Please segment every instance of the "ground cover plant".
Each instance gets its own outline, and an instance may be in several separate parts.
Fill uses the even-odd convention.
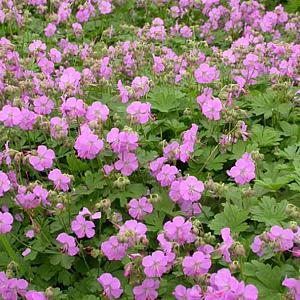
[[[296,12],[299,7],[297,0],[288,2],[286,8],[277,1],[169,0],[77,0],[1,0],[0,5],[0,232],[0,298],[5,300],[24,299],[28,300],[61,299],[213,300],[300,299],[300,89],[300,17]]]

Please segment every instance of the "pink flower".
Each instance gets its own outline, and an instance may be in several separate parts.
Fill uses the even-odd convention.
[[[40,97],[35,99],[33,103],[34,105],[34,111],[39,114],[43,115],[47,115],[51,113],[54,107],[54,102],[46,96],[42,96]]]
[[[115,169],[119,171],[125,176],[130,176],[132,173],[138,169],[138,161],[136,155],[133,153],[126,153],[126,152],[119,155],[119,159],[114,165]]]
[[[65,233],[62,233],[57,236],[56,240],[63,246],[62,251],[66,253],[71,256],[75,256],[79,251],[79,249],[76,245],[76,243],[75,238]]]
[[[130,95],[128,91],[123,85],[121,80],[119,80],[117,84],[117,87],[120,94],[120,98],[122,103],[127,103],[130,97]]]
[[[161,277],[167,270],[168,259],[163,252],[158,250],[158,251],[153,252],[152,255],[147,256],[143,258],[142,263],[142,264],[144,268],[144,273],[145,273],[147,277]]]
[[[135,297],[136,300],[154,300],[158,297],[158,293],[156,290],[159,288],[160,284],[159,280],[149,279],[145,279],[142,283],[142,284],[133,288],[133,293]]]
[[[144,76],[140,77],[135,77],[133,81],[132,82],[131,86],[135,93],[135,96],[138,98],[140,98],[148,93],[150,89],[149,82],[149,81],[148,77]]]
[[[55,48],[51,48],[49,52],[49,56],[52,62],[55,63],[60,63],[62,59],[62,55],[60,51],[59,51]]]
[[[197,82],[203,84],[212,82],[219,79],[220,73],[215,66],[211,67],[207,64],[206,63],[202,63],[199,67],[199,68],[195,70],[194,75],[196,79]]]
[[[10,232],[12,228],[13,220],[13,216],[8,212],[3,212],[5,213],[0,212],[0,234],[4,234]]]
[[[52,149],[48,149],[46,146],[42,145],[39,145],[37,149],[37,155],[31,155],[29,158],[29,162],[35,170],[39,171],[43,171],[52,167],[53,163],[53,161],[55,158],[55,154],[53,150]]]
[[[114,277],[109,273],[104,273],[97,279],[98,281],[102,286],[103,287],[105,296],[109,298],[110,299],[116,299],[120,297],[123,292],[122,287],[121,289],[121,284],[118,278]]]
[[[23,258],[24,257],[27,256],[31,253],[31,249],[30,248],[26,248],[22,253]]]
[[[85,236],[88,238],[92,238],[95,234],[95,229],[94,231],[95,225],[92,221],[87,221],[82,215],[78,215],[72,222],[71,225],[72,231],[75,233],[78,238],[84,238]]]
[[[251,244],[251,248],[253,252],[257,254],[259,256],[263,256],[264,252],[264,247],[266,244],[265,242],[261,240],[259,236],[256,236],[254,239],[253,243]]]
[[[160,172],[156,175],[156,179],[160,182],[161,187],[170,186],[173,181],[175,180],[176,176],[179,172],[177,168],[168,164],[167,164],[162,167]]]
[[[147,227],[142,223],[138,222],[135,220],[128,220],[121,226],[119,230],[118,237],[125,239],[130,247],[134,246],[137,243],[146,238]]]
[[[97,135],[93,134],[89,128],[81,126],[81,133],[77,138],[75,142],[74,148],[77,150],[77,154],[80,158],[87,159],[94,159],[100,152],[103,149],[104,145],[103,141],[99,139]]]
[[[27,291],[25,295],[25,299],[28,300],[47,300],[47,299],[43,292],[40,292],[32,290],[31,291]]]
[[[7,127],[13,127],[20,124],[22,116],[19,108],[15,107],[12,107],[11,105],[5,105],[0,112],[0,121]]]
[[[243,185],[249,182],[253,179],[255,178],[255,164],[251,158],[251,154],[247,153],[245,153],[242,157],[242,158],[236,161],[235,166],[230,169],[227,173],[230,177],[233,177],[236,183],[240,185]]]
[[[65,192],[69,190],[69,187],[71,180],[69,176],[64,174],[58,169],[55,169],[51,171],[48,176],[48,179],[52,181],[55,187],[55,189],[64,191]]]
[[[164,224],[164,229],[165,235],[170,241],[178,243],[179,245],[183,245],[186,243],[191,243],[195,241],[196,240],[196,236],[192,233],[192,228],[193,226],[191,222],[187,221],[185,221],[184,217],[180,216],[175,216],[172,221],[169,221]]]
[[[46,49],[46,44],[39,40],[33,40],[33,41],[29,46],[28,48],[29,52],[34,53],[40,52],[44,52]]]
[[[71,118],[81,117],[85,116],[86,112],[85,104],[82,99],[77,99],[74,97],[69,97],[61,106],[61,111],[63,112],[64,116],[73,117]]]
[[[200,251],[196,251],[192,256],[187,256],[184,258],[182,263],[183,269],[184,274],[188,276],[201,276],[207,274],[208,271],[211,266],[211,262],[210,255],[204,253]]]
[[[88,107],[86,115],[86,119],[89,121],[94,121],[92,120],[105,122],[107,119],[109,114],[109,110],[107,106],[103,104],[99,101],[96,102],[95,102],[90,106]]]
[[[202,299],[202,291],[200,286],[198,285],[196,285],[191,288],[187,288],[182,285],[177,285],[173,293],[172,293],[176,300],[193,300]]]
[[[35,123],[36,123],[37,119],[37,114],[31,111],[26,108],[23,108],[21,111],[21,116],[20,120],[19,127],[24,130],[32,130]]]
[[[60,90],[64,91],[68,90],[72,90],[72,93],[76,93],[78,90],[80,86],[81,75],[80,72],[79,72],[74,69],[76,68],[70,67],[68,68],[67,68],[63,71],[62,75],[59,80],[59,86]]]
[[[148,103],[142,103],[138,101],[133,101],[127,108],[127,112],[136,123],[143,124],[147,123],[150,117],[151,113],[151,104],[147,102]]]
[[[150,203],[146,197],[143,197],[137,200],[135,199],[130,200],[129,204],[128,202],[129,207],[129,211],[128,209],[129,214],[132,218],[140,220],[146,215],[152,213],[153,209],[153,205]]]
[[[76,37],[79,37],[82,33],[83,29],[81,24],[79,23],[73,23],[72,26],[73,31]]]
[[[219,252],[221,253],[223,257],[225,262],[231,262],[230,254],[229,250],[230,248],[233,244],[233,240],[230,234],[230,228],[224,228],[221,230],[221,234],[223,241],[223,243],[221,244],[219,248]]]
[[[50,37],[54,35],[56,31],[56,25],[52,23],[51,24],[50,22],[44,30],[45,36]]]
[[[108,259],[109,260],[121,260],[126,256],[126,252],[128,248],[128,245],[125,243],[121,243],[119,242],[117,237],[115,236],[111,236],[109,239],[101,244],[101,250]]]
[[[294,234],[292,230],[290,229],[283,229],[282,227],[275,225],[276,226],[272,226],[271,230],[267,234],[267,235],[270,240],[270,241],[275,242],[275,245],[274,252],[281,251],[283,252],[289,250],[293,247],[294,243],[293,241],[294,239]]]
[[[116,153],[126,153],[132,151],[134,151],[138,146],[138,141],[139,137],[137,133],[135,132],[129,132],[125,131],[121,132],[118,128],[112,128],[108,133],[106,139],[108,143],[110,143],[112,150]]]
[[[60,139],[66,137],[68,134],[68,130],[69,126],[65,119],[63,119],[58,117],[54,117],[50,119],[50,129],[51,137],[55,139]]]
[[[204,184],[195,177],[193,176],[188,176],[188,177],[180,182],[180,186],[179,188],[181,197],[185,200],[194,202],[199,200],[201,198],[201,194],[204,190]]]
[[[110,2],[109,1],[101,0],[98,4],[98,8],[101,14],[108,14],[112,12],[112,7]]]
[[[219,120],[221,119],[221,115],[220,113],[222,110],[222,102],[217,98],[212,98],[203,103],[202,108],[202,112],[208,119],[213,120]]]
[[[298,280],[294,278],[285,278],[281,284],[289,289],[289,293],[295,300],[299,300],[300,298],[300,280]]]
[[[0,171],[0,196],[1,198],[4,194],[5,193],[10,190],[11,187],[11,183],[8,177],[4,172]]]
[[[51,204],[48,199],[49,193],[48,191],[41,186],[40,185],[36,185],[33,189],[32,191],[35,196],[40,204],[41,201],[45,206]]]

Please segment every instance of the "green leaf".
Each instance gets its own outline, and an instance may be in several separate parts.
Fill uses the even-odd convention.
[[[239,233],[248,229],[248,225],[245,221],[247,220],[248,216],[248,212],[246,211],[240,210],[237,206],[226,203],[224,207],[224,211],[221,213],[217,214],[213,220],[209,225],[209,227],[217,233],[220,233],[221,229],[225,227],[229,227],[233,233]]]
[[[266,197],[266,196],[261,199],[259,204],[251,209],[249,210],[252,214],[251,220],[252,218],[252,220],[264,223],[268,226],[272,226],[278,224],[282,224],[282,223],[288,216],[285,210],[288,203],[286,200],[277,203],[275,199],[274,198]]]
[[[181,102],[185,96],[181,91],[175,89],[174,86],[162,86],[164,87],[156,86],[149,94],[149,102],[151,103],[153,111],[154,110],[158,110],[158,111],[166,113],[170,111],[174,110],[179,107]]]
[[[243,275],[247,277],[245,282],[255,284],[259,291],[259,299],[278,300],[282,299],[281,296],[281,292],[283,289],[281,283],[284,277],[283,273],[278,266],[273,268],[269,265],[254,260],[250,262],[252,263],[246,262],[244,265],[243,271]]]
[[[257,143],[260,147],[267,147],[279,145],[279,142],[282,140],[279,132],[274,130],[273,128],[257,124],[252,127],[252,137],[253,141]]]
[[[70,269],[71,268],[73,263],[75,259],[74,257],[67,255],[63,253],[59,253],[61,254],[54,255],[50,257],[50,263],[53,265],[60,265],[64,268],[66,269]]]

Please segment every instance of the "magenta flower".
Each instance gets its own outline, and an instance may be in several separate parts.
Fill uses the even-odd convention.
[[[150,88],[149,84],[149,80],[148,77],[144,76],[140,77],[135,77],[133,81],[132,82],[131,86],[134,91],[136,97],[139,98],[140,98],[149,92]]]
[[[264,252],[264,248],[266,244],[265,242],[261,240],[259,236],[256,236],[254,239],[253,243],[251,244],[251,248],[254,253],[255,253],[259,256],[263,256]]]
[[[129,210],[128,211],[130,216],[135,219],[139,220],[143,219],[144,216],[151,213],[153,210],[153,206],[148,200],[146,197],[143,197],[137,200],[135,199],[130,200],[129,204],[128,202],[129,208]]]
[[[50,114],[52,111],[54,107],[54,102],[46,96],[40,96],[40,97],[35,99],[33,103],[34,105],[34,110],[37,114],[46,115]]]
[[[104,273],[97,279],[103,288],[105,296],[109,298],[110,299],[116,299],[120,297],[123,292],[123,289],[121,288],[121,284],[118,278],[114,277],[109,273]]]
[[[117,237],[115,236],[111,236],[109,239],[101,244],[101,250],[108,259],[109,260],[121,260],[126,256],[126,252],[128,248],[128,245],[125,243],[121,243],[119,242]]]
[[[292,230],[290,229],[284,229],[281,227],[276,225],[271,228],[270,232],[267,233],[267,235],[270,240],[270,241],[275,242],[274,252],[282,251],[283,252],[289,250],[293,247],[294,243],[293,241],[294,239],[294,234]]]
[[[27,256],[31,253],[31,249],[30,248],[26,248],[22,253],[23,258],[24,257]]]
[[[112,150],[116,153],[120,153],[134,151],[138,146],[138,139],[139,137],[137,133],[133,132],[125,132],[127,131],[122,132],[117,128],[112,128],[108,133],[106,138],[107,142],[111,144]]]
[[[77,99],[74,97],[71,97],[66,100],[66,102],[65,100],[61,106],[61,110],[64,116],[67,116],[72,118],[81,117],[85,116],[86,112],[85,104],[82,99]]]
[[[231,262],[230,254],[229,250],[233,243],[234,242],[231,236],[230,228],[226,227],[228,228],[224,228],[221,230],[221,234],[223,241],[223,242],[218,249],[221,254],[222,255],[225,262]]]
[[[222,102],[217,98],[213,98],[206,101],[202,104],[202,113],[210,120],[219,120],[221,119],[221,115],[220,113],[222,110]]]
[[[161,251],[157,251],[153,252],[152,255],[147,256],[143,258],[142,263],[142,264],[144,268],[144,272],[147,277],[161,277],[167,270],[168,259],[166,255]]]
[[[63,72],[62,75],[59,80],[59,86],[60,90],[65,91],[70,90],[73,92],[71,93],[75,93],[79,90],[80,84],[81,76],[80,72],[76,71],[75,68],[71,67],[68,67],[70,68],[66,68]]]
[[[172,221],[169,221],[164,224],[164,231],[165,235],[170,241],[178,243],[179,245],[183,245],[186,243],[191,243],[195,241],[196,237],[192,232],[192,228],[193,226],[191,222],[187,221],[185,221],[184,217],[180,216],[175,216]]]
[[[294,278],[285,278],[281,284],[289,289],[289,293],[292,298],[296,300],[300,299],[300,280],[298,280]]]
[[[127,108],[127,112],[131,117],[133,121],[140,124],[144,124],[147,123],[151,115],[151,104],[147,102],[146,103],[142,103],[138,101],[133,101]]]
[[[88,221],[81,215],[77,215],[79,216],[76,216],[75,220],[72,221],[71,226],[72,230],[76,235],[79,238],[85,238],[83,237],[92,238],[95,234],[95,229],[94,231],[95,225],[92,221]]]
[[[141,239],[142,239],[146,238],[147,226],[142,223],[138,222],[135,220],[128,220],[120,227],[118,235],[121,238],[126,239],[129,246],[133,246],[137,243],[141,241]]]
[[[126,152],[119,155],[119,159],[114,165],[115,169],[119,171],[125,176],[129,176],[135,171],[138,169],[138,161],[137,156],[133,153],[126,153]]]
[[[20,109],[16,107],[12,107],[11,105],[5,105],[0,112],[0,121],[7,127],[13,127],[20,124],[22,117]]]
[[[48,179],[52,181],[55,187],[55,189],[64,191],[65,192],[69,190],[69,187],[71,180],[69,176],[64,174],[58,169],[55,169],[51,171],[48,176]]]
[[[182,263],[183,269],[184,274],[188,276],[201,276],[207,274],[208,271],[211,266],[211,262],[210,255],[204,253],[200,251],[196,251],[192,256],[187,256],[184,258]]]
[[[3,300],[17,300],[19,295],[19,297],[24,297],[26,293],[26,290],[28,286],[28,282],[26,280],[13,278],[9,279],[5,276],[5,274],[1,272],[0,275],[0,296],[1,294]]]
[[[53,161],[55,158],[55,154],[53,150],[52,149],[48,149],[46,146],[42,145],[39,145],[37,149],[37,155],[31,155],[29,158],[29,162],[35,170],[39,171],[43,171],[52,167],[53,163]]]
[[[119,80],[117,84],[117,87],[119,92],[119,96],[121,100],[122,103],[127,103],[130,97],[130,95],[128,91],[123,85],[121,80]]]
[[[235,166],[230,169],[227,173],[230,177],[234,178],[235,182],[240,185],[243,185],[249,182],[253,179],[255,178],[255,164],[251,158],[251,154],[247,153],[245,153],[242,157],[242,158],[236,161]]]
[[[15,199],[16,203],[26,209],[33,209],[39,206],[42,200],[33,193],[27,190],[26,187],[22,186],[19,186],[18,189],[18,194],[17,194]]]
[[[60,51],[59,51],[55,48],[51,48],[49,52],[49,56],[52,62],[55,63],[60,63],[62,59],[62,55]]]
[[[20,128],[24,130],[32,130],[35,123],[36,123],[37,119],[37,114],[25,108],[24,107],[21,111],[21,117],[19,125]]]
[[[244,282],[238,282],[236,278],[233,277],[228,269],[222,268],[218,272],[211,275],[210,282],[211,286],[208,289],[205,299],[209,300],[222,299],[237,299],[258,300],[258,292],[257,288],[253,285],[245,285]]]
[[[8,177],[4,172],[0,171],[0,196],[1,198],[4,194],[5,193],[9,191],[11,187],[11,183]]]
[[[177,285],[173,293],[172,293],[176,300],[193,300],[202,299],[202,291],[200,286],[198,285],[196,285],[191,288],[187,288],[182,285]]]
[[[160,157],[150,162],[149,167],[150,170],[152,175],[155,176],[161,171],[161,169],[166,161],[169,160],[165,157]]]
[[[135,297],[136,300],[155,300],[158,296],[158,292],[156,291],[159,287],[160,286],[160,282],[158,280],[150,279],[145,279],[142,283],[142,284],[133,288],[133,293]]]
[[[99,101],[95,102],[90,106],[87,108],[86,119],[89,121],[98,121],[105,122],[107,119],[109,114],[109,110],[107,106],[103,104]]]
[[[201,194],[204,190],[204,184],[194,176],[188,176],[188,177],[180,182],[180,186],[179,188],[180,194],[181,196],[184,200],[193,202],[197,201],[201,198]]]
[[[170,160],[174,159],[177,160],[180,158],[180,146],[178,142],[175,141],[165,146],[163,150],[164,157]]]
[[[65,233],[61,233],[57,236],[56,241],[58,241],[61,245],[62,243],[62,251],[70,256],[74,256],[79,253],[79,249],[76,245],[76,241],[75,238]]]
[[[195,70],[194,75],[196,79],[197,82],[201,84],[210,83],[214,81],[219,79],[220,73],[215,66],[211,67],[207,64],[206,63],[202,63],[199,67],[199,68]]]
[[[77,153],[80,158],[87,159],[94,159],[100,152],[104,147],[104,144],[102,140],[98,138],[98,136],[92,133],[89,128],[83,127],[82,125],[81,129],[81,133],[77,138],[75,142],[74,148],[77,150]]]
[[[50,37],[54,35],[55,33],[57,28],[56,28],[55,24],[51,23],[50,22],[44,30],[45,36]]]
[[[42,292],[35,291],[33,290],[29,290],[31,291],[27,291],[25,295],[25,299],[28,300],[47,300],[47,299],[44,293]]]
[[[98,3],[98,8],[101,14],[108,14],[112,12],[112,6],[110,2],[105,0],[103,0]]]
[[[54,117],[50,119],[50,133],[52,138],[56,139],[60,139],[66,137],[68,134],[68,130],[69,126],[65,119],[63,119],[58,117]]]
[[[13,220],[13,216],[8,212],[3,212],[5,213],[0,212],[0,234],[4,234],[10,232],[12,228]]]
[[[33,189],[32,191],[35,196],[38,200],[39,203],[42,202],[44,206],[52,204],[48,201],[49,192],[41,186],[40,185],[36,185]]]
[[[177,168],[168,164],[167,164],[162,167],[160,172],[156,175],[156,179],[160,182],[161,187],[170,186],[173,181],[175,180],[176,176],[179,172]]]

